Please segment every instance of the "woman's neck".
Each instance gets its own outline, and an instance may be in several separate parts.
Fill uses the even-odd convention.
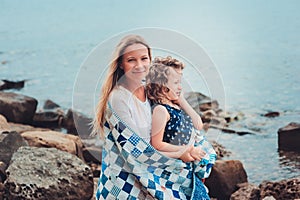
[[[124,81],[122,85],[128,90],[132,93],[140,100],[144,102],[146,100],[145,89],[142,83],[138,83],[133,81]]]

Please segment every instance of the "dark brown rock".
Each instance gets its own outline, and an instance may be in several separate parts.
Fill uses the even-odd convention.
[[[5,117],[4,116],[0,114],[0,133],[5,132],[6,132],[10,131],[10,127]]]
[[[92,123],[92,119],[79,112],[69,109],[64,119],[63,120],[62,126],[67,129],[68,133],[72,134],[77,135],[84,139],[89,138],[90,138],[92,132],[92,128],[91,123]]]
[[[60,106],[51,100],[49,100],[49,99],[45,101],[43,108],[46,109],[50,109],[59,108]]]
[[[0,182],[0,200],[3,200],[4,196],[4,184]]]
[[[85,147],[83,150],[83,156],[85,161],[89,163],[90,163],[90,162],[99,164],[101,163],[102,153],[102,152],[101,148],[95,147]]]
[[[63,119],[65,114],[59,111],[45,111],[43,112],[39,112],[34,114],[32,125],[37,127],[52,128],[59,128],[62,124]]]
[[[90,200],[93,194],[93,178],[91,170],[82,160],[71,154],[52,148],[21,147],[12,157],[12,161],[7,170],[8,176],[4,184],[5,189],[4,198],[15,200],[20,199],[29,200],[47,200],[51,199],[60,200]]]
[[[5,169],[6,171],[7,166],[4,162],[0,161],[0,183],[4,182],[4,181],[6,178],[6,174]]]
[[[218,103],[216,100],[213,100],[209,97],[199,92],[189,92],[185,94],[186,99],[188,102],[195,110],[199,115],[202,115],[201,112],[209,110],[213,110],[216,112],[217,112],[219,104]]]
[[[255,133],[250,132],[252,131],[244,130],[236,130],[229,128],[228,128],[224,126],[217,125],[211,124],[208,125],[210,126],[208,127],[217,129],[221,130],[226,133],[233,133],[239,135],[253,134]]]
[[[12,93],[0,92],[0,114],[1,114],[6,117],[6,119],[10,122],[14,122],[18,123],[29,124],[31,123],[38,103],[36,99],[24,95]]]
[[[213,100],[213,101],[205,103],[200,104],[199,109],[200,107],[200,111],[215,110],[217,111],[219,107],[219,105],[217,101],[215,100]]]
[[[11,89],[20,89],[24,87],[25,81],[26,80],[18,81],[2,80],[0,80],[0,90]]]
[[[26,141],[16,132],[6,132],[0,134],[0,160],[6,164],[7,165],[8,165],[14,152],[15,152],[22,146],[26,146],[28,145]]]
[[[222,158],[226,156],[228,156],[232,153],[231,152],[225,149],[225,147],[215,141],[212,141],[211,143],[217,155],[218,160],[219,159]]]
[[[245,170],[241,162],[237,160],[227,160],[225,161],[221,160],[217,160],[213,168],[209,178],[205,181],[205,185],[208,187],[209,191],[209,195],[218,199],[229,199],[232,193],[234,193],[238,188],[237,184],[247,182],[247,175]]]
[[[272,118],[277,117],[281,114],[280,113],[275,111],[273,112],[269,112],[263,115],[266,117]]]
[[[239,189],[231,195],[230,200],[256,200],[260,199],[260,192],[259,187],[253,184],[245,183],[241,183],[243,184],[238,184]]]
[[[268,196],[272,196],[276,199],[299,199],[300,197],[300,177],[296,177],[296,178],[289,179],[276,182],[265,181],[259,185],[260,190],[260,194],[261,198],[267,197]]]
[[[290,150],[300,152],[300,123],[298,123],[292,122],[286,126],[279,129],[278,132],[278,146],[280,150]]]
[[[208,118],[208,119],[214,117],[218,116],[217,115],[217,113],[213,110],[207,110],[203,112],[202,113],[203,117]]]
[[[93,177],[99,178],[100,177],[101,169],[101,165],[93,163],[91,163],[90,166],[93,172]]]

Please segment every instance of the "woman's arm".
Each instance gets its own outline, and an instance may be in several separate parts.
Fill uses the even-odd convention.
[[[139,130],[136,123],[133,118],[133,116],[131,112],[129,107],[129,103],[130,95],[124,91],[120,89],[114,89],[111,94],[109,100],[113,109],[122,120],[131,128],[135,131],[137,131]]]

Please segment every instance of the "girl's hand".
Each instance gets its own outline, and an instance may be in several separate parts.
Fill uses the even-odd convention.
[[[173,103],[178,104],[176,105],[182,106],[182,103],[187,100],[184,98],[184,93],[182,90],[178,99],[173,101]]]
[[[201,147],[196,147],[192,146],[192,149],[191,147],[189,154],[190,152],[191,158],[192,156],[195,160],[199,160],[200,161],[206,154],[207,153],[200,148]]]
[[[195,158],[191,156],[190,151],[194,148],[191,144],[190,146],[184,146],[185,150],[179,158],[180,159],[184,162],[190,162],[195,161]]]

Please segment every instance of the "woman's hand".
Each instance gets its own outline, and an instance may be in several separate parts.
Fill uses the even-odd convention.
[[[206,154],[207,153],[200,148],[201,147],[196,147],[192,146],[192,149],[191,147],[189,154],[190,152],[191,158],[192,156],[195,160],[199,160],[200,161]]]

